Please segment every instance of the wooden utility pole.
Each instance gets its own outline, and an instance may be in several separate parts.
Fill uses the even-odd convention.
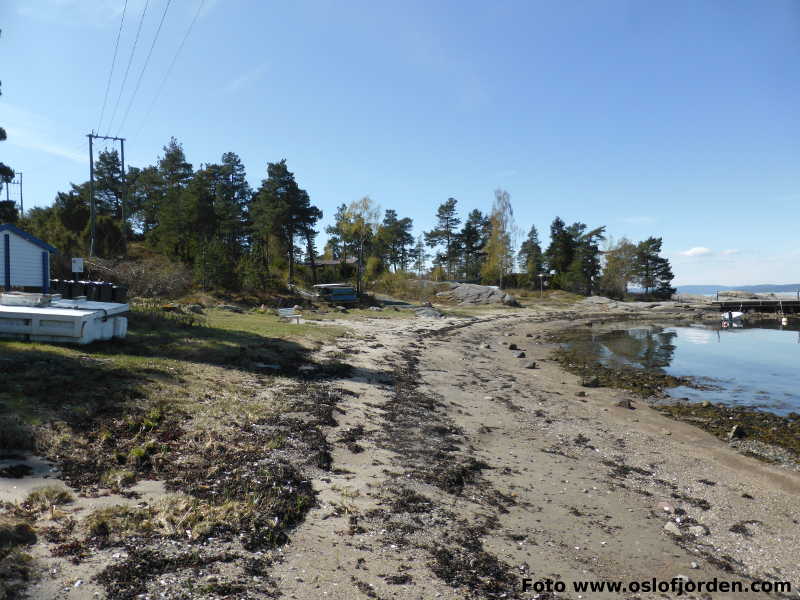
[[[95,207],[94,184],[94,170],[93,147],[93,134],[88,134],[89,142],[90,166],[90,243],[89,256],[94,258],[95,242],[95,236],[96,232],[95,225]]]
[[[125,138],[120,138],[121,154],[121,174],[123,187],[122,190],[121,207],[122,229],[123,253],[127,256],[127,229],[126,206],[128,191],[128,187],[125,166],[124,144]]]
[[[94,256],[96,241],[96,211],[94,189],[94,171],[93,148],[93,139],[111,140],[120,142],[121,152],[121,174],[123,190],[121,201],[121,211],[123,239],[126,244],[127,228],[125,206],[127,198],[127,180],[125,172],[124,151],[124,144],[125,138],[97,135],[93,133],[87,134],[89,141],[90,167],[90,211],[91,227],[90,256]]]

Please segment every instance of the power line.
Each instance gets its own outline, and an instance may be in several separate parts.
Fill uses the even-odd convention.
[[[127,6],[128,0],[126,0],[123,8],[121,20],[116,39],[114,52],[106,88],[101,113],[100,119],[97,130],[100,131],[107,103],[112,78],[118,52],[120,38],[123,27]]]
[[[179,45],[167,70],[148,108],[144,118],[141,123],[134,137],[138,136],[148,119],[168,80],[180,54],[201,12],[206,0],[201,0],[192,20],[187,29],[182,40]]]
[[[108,130],[111,130],[114,120],[123,92],[135,53],[144,19],[149,5],[149,0],[146,0],[139,22],[135,38],[129,59],[125,72],[118,96],[111,119],[109,123]]]
[[[142,79],[150,60],[152,53],[157,41],[165,19],[168,10],[172,0],[167,0],[163,13],[149,50],[146,58],[141,70],[134,89],[128,104],[123,118],[118,131],[118,135],[120,133],[127,119],[129,113],[139,89]]]

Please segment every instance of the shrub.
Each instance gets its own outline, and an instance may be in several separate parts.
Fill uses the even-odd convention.
[[[32,428],[15,416],[0,416],[0,449],[30,450],[34,448],[35,440]]]

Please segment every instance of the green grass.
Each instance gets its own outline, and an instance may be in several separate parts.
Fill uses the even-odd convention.
[[[287,323],[272,314],[230,312],[210,309],[202,325],[191,325],[155,310],[131,311],[127,338],[82,346],[0,340],[0,377],[3,383],[0,399],[0,424],[4,424],[0,447],[34,447],[43,454],[64,456],[67,452],[109,486],[116,488],[131,483],[130,472],[147,473],[157,471],[163,447],[152,440],[167,435],[177,420],[192,419],[185,426],[213,429],[226,419],[257,419],[275,410],[265,398],[258,395],[252,383],[283,373],[296,373],[295,367],[310,359],[309,353],[323,342],[344,334],[344,329],[333,325]],[[265,365],[280,365],[278,372]]]
[[[381,311],[376,311],[360,308],[348,309],[346,313],[338,312],[332,310],[324,313],[307,312],[303,313],[303,318],[312,321],[352,320],[357,321],[380,319],[386,320],[391,319],[413,319],[415,315],[413,310],[409,309],[394,310],[391,308],[386,308]]]
[[[281,320],[276,314],[253,312],[240,314],[222,310],[210,309],[207,313],[209,327],[224,331],[237,332],[260,335],[265,337],[292,340],[300,340],[308,342],[323,342],[339,336],[345,331],[340,328],[322,327],[308,323],[297,324],[296,322]],[[317,316],[310,312],[304,313],[300,312],[305,317]]]

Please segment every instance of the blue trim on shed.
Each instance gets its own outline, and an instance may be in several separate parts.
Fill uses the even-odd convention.
[[[57,249],[43,241],[11,224],[0,225],[0,233],[5,231],[13,233],[36,245],[46,251],[52,253],[58,253]]]
[[[4,241],[4,285],[6,290],[10,290],[11,286],[10,259],[10,235],[6,233],[3,237]]]
[[[42,292],[45,294],[49,293],[49,254],[46,250],[41,253],[42,275]]]

